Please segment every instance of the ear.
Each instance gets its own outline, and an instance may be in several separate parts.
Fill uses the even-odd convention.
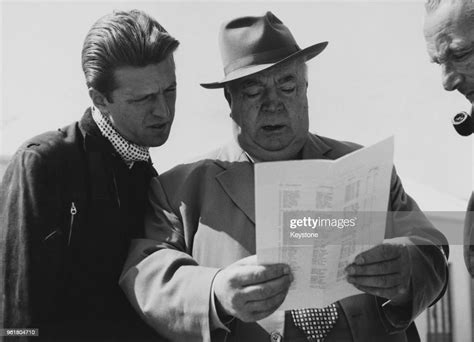
[[[97,107],[101,112],[105,113],[110,102],[106,99],[108,98],[100,92],[94,88],[90,87],[88,91],[89,91],[89,95],[95,107]]]

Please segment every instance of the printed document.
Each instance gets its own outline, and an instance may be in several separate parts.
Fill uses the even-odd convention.
[[[257,259],[260,264],[279,263],[288,263],[295,277],[286,299],[279,310],[285,310],[301,308],[324,307],[343,298],[362,293],[346,281],[344,269],[360,253],[382,242],[384,237],[393,163],[394,139],[390,137],[374,145],[355,151],[336,160],[323,159],[256,163],[255,167],[256,239]]]

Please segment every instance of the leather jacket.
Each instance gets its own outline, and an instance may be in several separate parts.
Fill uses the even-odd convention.
[[[102,136],[88,109],[81,120],[57,131],[44,133],[27,141],[15,154],[6,170],[0,189],[0,296],[3,300],[0,315],[0,322],[4,328],[39,328],[40,340],[76,341],[124,341],[157,340],[156,334],[141,321],[118,286],[118,281],[131,239],[142,236],[144,214],[147,207],[147,192],[150,179],[157,175],[151,163],[136,162],[130,170],[116,153],[107,139]]]

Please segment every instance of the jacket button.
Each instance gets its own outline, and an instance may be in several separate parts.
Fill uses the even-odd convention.
[[[275,331],[276,332],[272,332],[270,338],[271,342],[281,342],[282,340],[282,335],[279,333]]]

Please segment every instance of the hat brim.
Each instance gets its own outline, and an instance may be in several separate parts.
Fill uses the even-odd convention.
[[[251,75],[270,68],[296,58],[303,57],[307,61],[315,57],[321,53],[325,49],[329,42],[322,42],[298,51],[274,63],[253,65],[238,69],[226,75],[222,80],[218,82],[206,83],[200,83],[201,86],[207,89],[216,89],[223,88],[226,83]]]

